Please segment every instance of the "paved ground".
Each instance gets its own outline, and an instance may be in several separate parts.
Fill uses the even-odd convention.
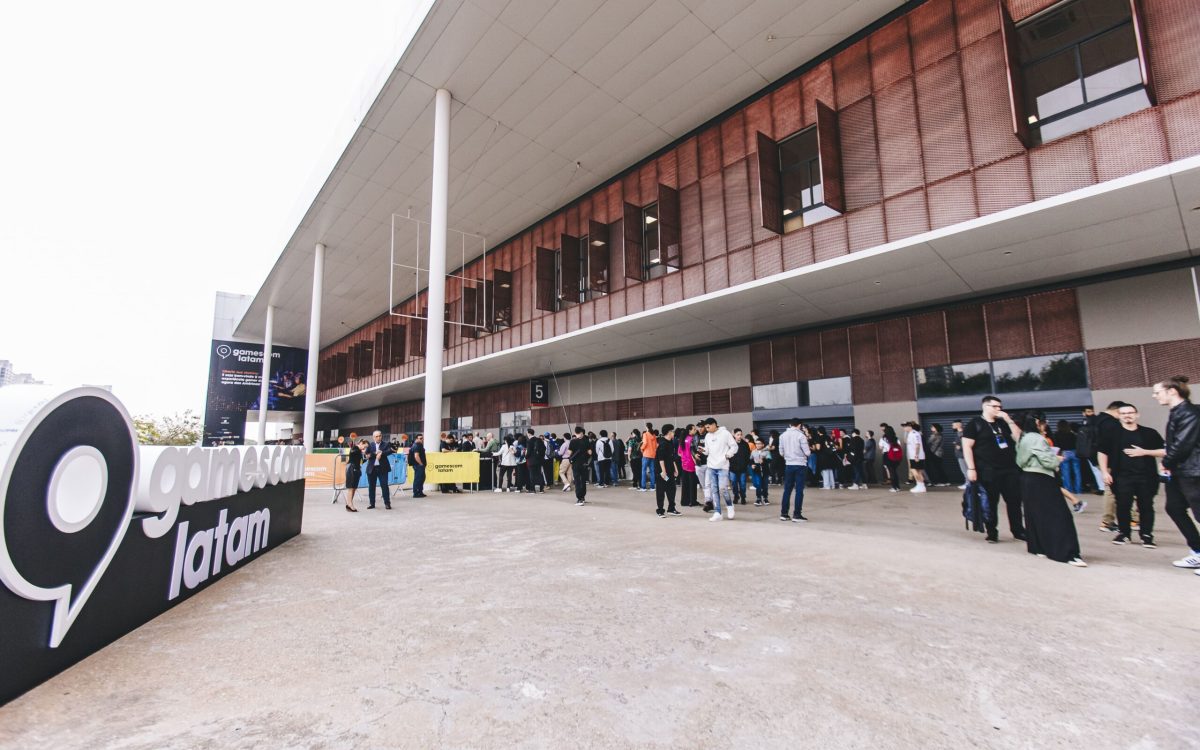
[[[1111,546],[1092,508],[1078,518],[1087,570],[1036,559],[1011,540],[993,546],[962,530],[957,493],[809,492],[807,525],[779,523],[776,508],[744,507],[733,522],[708,523],[699,511],[661,521],[651,514],[652,496],[623,489],[591,492],[594,503],[578,509],[567,494],[439,496],[351,516],[310,492],[303,535],[0,710],[0,746],[16,748],[468,747],[473,748],[1198,748],[1197,696],[1200,678],[1200,577],[1168,565],[1184,551],[1173,528],[1162,528],[1160,550]]]

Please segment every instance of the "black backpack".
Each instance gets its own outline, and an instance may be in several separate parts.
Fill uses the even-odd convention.
[[[1095,424],[1090,420],[1079,428],[1076,435],[1076,456],[1083,459],[1091,459],[1095,454]]]
[[[986,531],[986,522],[990,499],[981,482],[975,482],[968,482],[962,498],[962,511],[964,519],[964,528],[982,533]]]

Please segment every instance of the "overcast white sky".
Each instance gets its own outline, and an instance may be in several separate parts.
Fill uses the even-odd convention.
[[[3,3],[0,15],[0,357],[47,382],[109,384],[134,414],[168,414],[188,408],[203,412],[215,291],[255,294],[320,182],[351,135],[356,117],[372,99],[387,70],[394,65],[418,0],[260,0],[193,4],[146,2]]]

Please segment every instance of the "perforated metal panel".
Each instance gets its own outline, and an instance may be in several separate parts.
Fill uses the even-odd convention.
[[[738,111],[726,118],[720,125],[721,135],[722,165],[726,167],[744,158],[747,152],[745,141],[746,137],[744,124],[745,120],[744,111]]]
[[[954,0],[955,14],[960,47],[965,47],[999,30],[999,19],[996,0]]]
[[[882,199],[882,184],[879,172],[879,159],[875,130],[874,103],[872,99],[867,98],[840,111],[838,115],[842,153],[844,192],[847,210],[852,210],[877,203]]]
[[[887,400],[884,395],[882,376],[877,372],[862,372],[851,375],[852,401],[857,405],[864,404],[881,403]]]
[[[681,272],[683,276],[683,292],[685,297],[688,298],[699,296],[705,293],[704,284],[704,269],[702,265],[697,265],[693,267],[686,268]]]
[[[973,179],[970,173],[932,185],[928,188],[931,228],[936,229],[972,219],[979,215],[976,209]]]
[[[915,77],[917,101],[921,115],[919,126],[926,180],[936,181],[971,168],[971,158],[967,129],[966,112],[958,59],[952,56],[918,72]]]
[[[751,210],[749,198],[749,186],[747,162],[745,158],[731,164],[723,170],[723,191],[727,244],[727,251],[730,252],[749,247],[752,243],[751,220]]]
[[[895,197],[885,202],[885,215],[888,241],[894,241],[912,236],[929,230],[929,218],[926,203],[925,191],[919,189],[907,194]]]
[[[699,134],[698,146],[699,164],[699,174],[701,178],[712,175],[721,169],[721,135],[719,126],[714,126],[706,129]]]
[[[742,250],[729,253],[729,285],[733,286],[754,280],[754,248],[747,248]]]
[[[904,370],[890,371],[881,373],[884,400],[888,402],[909,401],[915,400],[914,370]]]
[[[1091,143],[1088,133],[1078,135],[1057,140],[1030,151],[1029,157],[1035,199],[1042,199],[1094,184],[1095,180]]]
[[[855,252],[880,245],[886,242],[882,207],[877,205],[851,213],[846,217],[849,252]]]
[[[820,378],[824,377],[821,338],[820,332],[812,329],[795,334],[794,338],[795,346],[795,380],[801,381]]]
[[[677,156],[677,152],[672,150],[659,157],[657,161],[657,171],[659,183],[674,188],[678,188],[679,182],[678,177]]]
[[[908,17],[902,17],[893,21],[874,33],[868,38],[873,91],[881,91],[912,72],[911,52],[909,46]]]
[[[706,261],[704,268],[705,292],[711,292],[720,290],[728,287],[728,269],[726,256]]]
[[[984,305],[990,358],[997,359],[1029,356],[1033,354],[1032,333],[1027,302],[1024,296],[991,302]]]
[[[698,264],[703,261],[703,225],[701,211],[701,196],[699,183],[691,183],[679,191],[680,205],[682,260],[684,267]]]
[[[880,371],[912,370],[912,355],[909,336],[909,319],[905,317],[900,317],[880,321],[876,324]]]
[[[625,300],[626,314],[631,315],[643,311],[644,307],[644,284],[633,284],[625,289]]]
[[[821,331],[821,342],[824,377],[833,377],[844,376],[850,374],[849,363],[849,347],[847,329],[843,328]]]
[[[1200,37],[1200,12],[1194,0],[1147,0],[1143,3],[1150,40],[1150,66],[1159,102],[1167,102],[1200,89],[1200,67],[1197,63],[1197,41]]]
[[[1200,154],[1200,92],[1164,105],[1161,109],[1164,120],[1170,156],[1172,161]]]
[[[697,138],[689,138],[681,143],[675,150],[677,163],[679,187],[682,188],[696,182],[699,178],[699,167],[697,153]]]
[[[1091,350],[1087,352],[1088,367],[1092,390],[1098,390],[1145,386],[1149,385],[1142,354],[1141,346],[1134,345]]]
[[[816,102],[820,101],[833,105],[836,101],[833,80],[833,67],[831,61],[826,60],[803,74],[801,82],[803,109],[803,120],[801,127],[809,126],[816,122]]]
[[[968,305],[947,310],[946,315],[947,335],[951,363],[965,363],[988,360],[988,352],[986,332],[981,305]]]
[[[880,369],[876,323],[854,326],[850,326],[848,332],[851,369],[852,374],[857,375],[863,373],[877,373]]]
[[[672,273],[663,278],[663,304],[671,304],[683,300],[682,278],[682,274],[678,273]]]
[[[846,217],[836,217],[819,223],[812,227],[815,259],[817,262],[846,255],[848,251],[848,240],[846,232]]]
[[[1006,73],[1001,37],[997,33],[962,50],[961,57],[963,79],[968,118],[968,129],[974,162],[978,166],[1022,152],[1024,148],[1013,133],[1011,111],[1008,98]],[[992,0],[989,15],[996,16],[996,6]]]
[[[1023,154],[983,167],[975,172],[976,191],[981,215],[985,215],[1030,202],[1032,198],[1032,192],[1027,157]]]
[[[663,282],[662,277],[648,281],[643,284],[643,303],[644,309],[652,310],[662,306],[663,302]]]
[[[908,191],[924,184],[921,147],[915,103],[916,97],[911,76],[907,77],[875,95],[875,116],[884,196],[887,197]]]
[[[763,278],[783,271],[782,256],[782,241],[779,237],[755,244],[753,252],[754,272],[754,278]]]
[[[757,341],[750,344],[748,356],[751,382],[752,385],[762,385],[774,382],[774,374],[772,362],[772,341]]]
[[[782,237],[783,268],[789,270],[813,263],[815,258],[814,254],[812,232],[811,228],[792,232]]]
[[[1185,375],[1195,381],[1200,375],[1200,338],[1176,341],[1145,344],[1143,347],[1149,384],[1154,383],[1176,375]]]
[[[767,133],[777,140],[780,140],[801,129],[802,119],[802,111],[800,80],[798,79],[783,85],[771,94],[771,106],[773,125],[773,131]]]
[[[944,313],[939,311],[910,317],[909,323],[912,346],[913,368],[928,367],[946,364],[950,362],[946,333]]]
[[[1095,153],[1096,172],[1100,180],[1114,179],[1163,164],[1168,161],[1167,144],[1161,115],[1157,110],[1147,109],[1101,125],[1093,129],[1090,134]],[[1200,4],[1195,11],[1200,15]]]
[[[721,172],[704,176],[700,181],[704,258],[709,259],[723,256],[727,249],[725,230],[723,184]]]
[[[1053,354],[1082,351],[1083,341],[1076,292],[1073,288],[1048,292],[1029,296],[1029,303],[1034,340],[1034,350],[1036,354]]]
[[[866,38],[833,56],[833,83],[837,93],[837,109],[843,109],[871,93],[871,60]]]
[[[957,48],[952,0],[932,0],[917,8],[908,17],[914,67],[919,70],[954,53]]]

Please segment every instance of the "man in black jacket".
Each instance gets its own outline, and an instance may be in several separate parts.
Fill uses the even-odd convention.
[[[1190,402],[1189,378],[1182,376],[1176,376],[1153,385],[1152,395],[1158,403],[1170,407],[1164,448],[1159,450],[1130,449],[1125,452],[1131,457],[1146,456],[1161,456],[1164,469],[1171,473],[1166,486],[1166,511],[1183,535],[1191,553],[1172,564],[1177,567],[1195,569],[1200,576],[1200,534],[1188,513],[1189,506],[1193,516],[1200,518],[1200,410]]]
[[[730,481],[732,488],[733,503],[747,504],[746,496],[748,472],[751,456],[751,450],[748,443],[744,440],[743,431],[735,428],[733,435],[738,450],[729,460]]]
[[[532,493],[536,484],[538,492],[544,492],[545,482],[542,466],[545,456],[545,442],[538,437],[533,429],[529,428],[527,432],[526,462],[528,478],[527,491]]]
[[[1099,468],[1098,454],[1119,438],[1120,429],[1119,410],[1128,404],[1122,401],[1112,401],[1104,412],[1096,415],[1091,425],[1094,440],[1092,462]],[[1104,484],[1103,488],[1104,500],[1104,513],[1101,520],[1101,531],[1119,533],[1116,516],[1116,501],[1110,485]],[[1135,514],[1133,520],[1138,523],[1139,517]]]

